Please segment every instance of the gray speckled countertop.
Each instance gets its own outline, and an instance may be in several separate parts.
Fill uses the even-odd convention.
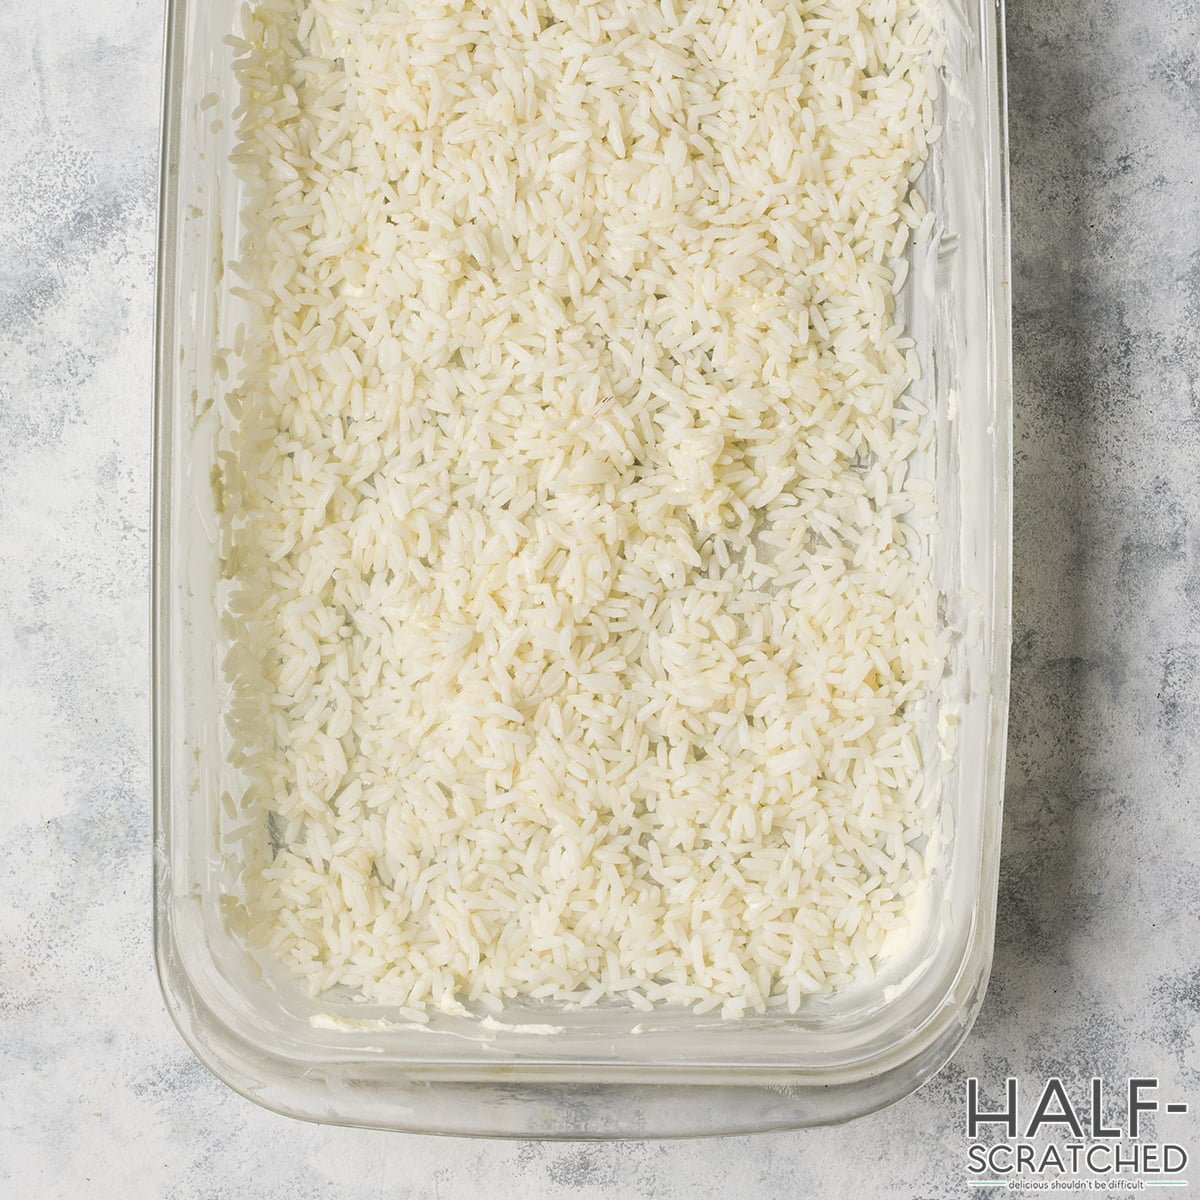
[[[695,1143],[591,1145],[450,1141],[308,1126],[262,1111],[222,1086],[190,1057],[157,995],[150,942],[147,588],[153,244],[162,0],[11,0],[0,12],[0,408],[0,966],[0,1197],[178,1200],[404,1197],[865,1197],[964,1196],[963,1079],[1152,1075],[1193,1106],[1169,1131],[1193,1151],[1192,1179],[1200,1191],[1200,821],[1200,186],[1200,0],[1011,0],[1009,7],[1016,329],[1016,538],[1014,683],[999,933],[991,989],[976,1029],[952,1066],[917,1095],[886,1112],[836,1130]]]

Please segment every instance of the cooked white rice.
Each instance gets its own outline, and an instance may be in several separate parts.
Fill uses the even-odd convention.
[[[231,804],[251,933],[320,990],[340,985],[368,999],[414,1007],[499,1004],[513,997],[685,1004],[736,1016],[844,985],[871,971],[919,883],[932,815],[918,747],[919,703],[940,675],[943,654],[927,560],[933,489],[909,467],[927,444],[924,412],[907,394],[916,358],[895,318],[896,260],[926,213],[912,185],[926,156],[932,117],[932,23],[923,0],[262,0],[246,10],[237,71],[243,90],[237,167],[246,187],[240,294],[250,312],[234,355],[241,375],[226,403],[220,468],[237,756],[248,786]]]

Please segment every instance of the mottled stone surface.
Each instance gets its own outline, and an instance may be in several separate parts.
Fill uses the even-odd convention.
[[[157,993],[150,946],[147,609],[153,236],[162,0],[10,0],[0,13],[0,525],[0,839],[0,1196],[186,1200],[402,1197],[936,1197],[964,1195],[963,1078],[1158,1074],[1177,1096],[1200,1103],[1200,840],[1195,789],[1200,772],[1200,85],[1199,0],[1012,0],[1009,13],[1016,313],[1016,640],[1000,926],[992,987],[976,1030],[950,1069],[896,1108],[839,1130],[685,1144],[561,1145],[452,1141],[303,1126],[240,1100],[196,1063],[171,1026]],[[1200,1126],[1193,1111],[1168,1129],[1200,1156]]]

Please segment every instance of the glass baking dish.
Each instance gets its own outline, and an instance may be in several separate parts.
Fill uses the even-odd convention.
[[[954,643],[946,675],[931,706],[927,758],[939,813],[929,875],[910,936],[871,981],[809,1000],[800,1013],[726,1020],[682,1011],[639,1013],[623,1006],[572,1011],[514,1004],[494,1020],[440,1014],[422,1026],[334,993],[313,999],[280,967],[247,950],[224,919],[237,874],[231,850],[222,843],[222,811],[237,789],[225,752],[217,519],[211,477],[225,364],[217,348],[230,345],[238,313],[226,268],[239,243],[239,187],[229,166],[237,92],[226,36],[235,30],[240,0],[172,0],[168,7],[157,320],[153,609],[155,800],[154,885],[157,965],[168,1009],[195,1054],[231,1087],[271,1109],[312,1120],[422,1132],[538,1137],[683,1136],[807,1126],[845,1121],[901,1099],[943,1066],[966,1035],[983,999],[992,953],[1007,708],[1010,625],[1010,341],[1002,6],[999,0],[942,0],[947,44],[936,121],[944,127],[920,186],[936,218],[931,238],[915,248],[902,308],[926,369],[917,393],[930,407],[940,523],[931,551],[943,618]]]

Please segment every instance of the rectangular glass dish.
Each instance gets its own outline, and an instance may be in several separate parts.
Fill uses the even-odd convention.
[[[905,1096],[945,1064],[969,1030],[985,993],[993,942],[1009,673],[1011,498],[1011,380],[1002,4],[994,0],[942,0],[946,46],[935,120],[943,129],[919,186],[935,217],[932,237],[914,248],[900,309],[926,371],[913,393],[930,407],[939,524],[930,552],[951,657],[930,709],[926,746],[928,786],[937,791],[938,825],[910,935],[870,981],[806,1000],[800,1012],[729,1019],[666,1008],[646,1014],[621,1005],[577,1010],[516,1002],[495,1018],[435,1015],[423,1026],[334,992],[314,998],[280,965],[252,952],[226,920],[238,868],[222,817],[240,792],[228,760],[218,525],[212,482],[218,427],[217,402],[228,386],[221,347],[231,346],[239,315],[228,265],[240,242],[241,188],[230,165],[238,91],[226,36],[235,31],[240,0],[172,0],[168,5],[157,314],[153,608],[155,805],[154,884],[157,965],[168,1009],[196,1055],[230,1086],[277,1112],[327,1122],[426,1132],[528,1137],[685,1136],[828,1124],[865,1114]]]

